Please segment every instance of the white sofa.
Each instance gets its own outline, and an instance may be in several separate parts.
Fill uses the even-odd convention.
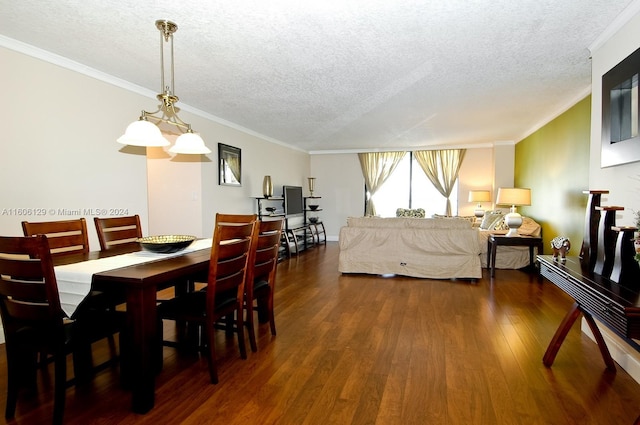
[[[339,271],[343,273],[394,274],[424,278],[442,279],[459,278],[482,278],[482,270],[487,264],[487,240],[490,233],[507,233],[500,217],[480,227],[473,227],[470,221],[456,218],[438,218],[432,219],[404,218],[349,217],[346,226],[341,228],[339,240],[340,251],[339,258]],[[529,247],[507,246],[498,246],[496,258],[496,268],[519,269],[529,265]],[[523,217],[523,224],[519,230],[522,235],[541,236],[541,226],[529,217]]]
[[[339,244],[340,248],[339,263],[339,271],[343,273],[392,274],[424,278],[442,279],[459,278],[482,278],[481,249],[477,230],[472,228],[471,223],[464,220],[405,218],[386,218],[350,217],[347,221],[347,226],[340,229]]]

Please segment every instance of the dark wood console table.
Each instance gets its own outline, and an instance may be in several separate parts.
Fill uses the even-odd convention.
[[[600,331],[595,322],[594,317],[598,319],[619,336],[627,340],[631,338],[640,339],[640,282],[635,279],[620,284],[590,271],[588,264],[583,266],[579,257],[567,257],[565,263],[555,259],[549,255],[540,255],[538,259],[540,266],[540,274],[557,286],[573,298],[575,302],[563,320],[551,341],[543,358],[544,365],[550,368],[554,361],[558,351],[570,329],[578,318],[582,314],[587,322],[595,338],[607,369],[615,371],[616,367]]]

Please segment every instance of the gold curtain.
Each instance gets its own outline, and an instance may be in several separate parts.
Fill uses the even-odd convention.
[[[455,182],[458,177],[459,171],[466,153],[466,149],[453,149],[451,150],[437,150],[415,151],[414,156],[429,179],[440,193],[446,198],[446,208],[445,215],[451,216],[451,203],[449,198]]]
[[[378,189],[391,174],[394,170],[402,158],[405,156],[406,152],[373,152],[369,153],[360,153],[358,154],[367,190],[370,196],[366,199],[365,216],[375,216],[376,212],[374,203],[372,197]]]

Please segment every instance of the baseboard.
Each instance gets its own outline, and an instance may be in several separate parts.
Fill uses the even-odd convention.
[[[596,321],[613,359],[617,362],[619,366],[627,372],[636,382],[640,383],[640,352],[637,348],[633,346],[613,332],[607,327],[596,320]],[[582,317],[581,328],[582,332],[595,342],[595,339],[585,319]]]

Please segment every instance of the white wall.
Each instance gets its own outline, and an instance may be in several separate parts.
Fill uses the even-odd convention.
[[[311,172],[316,179],[316,189],[313,193],[323,198],[319,203],[323,211],[318,214],[325,226],[327,240],[337,241],[340,228],[346,224],[347,216],[364,216],[364,182],[358,157],[356,153],[317,154],[311,155]]]
[[[83,216],[88,220],[91,247],[97,249],[98,243],[92,221],[94,215],[140,214],[145,234],[187,233],[202,236],[212,235],[215,212],[252,213],[256,211],[255,197],[262,195],[262,179],[265,174],[272,175],[276,194],[283,185],[306,185],[310,164],[309,155],[305,152],[266,140],[255,134],[222,124],[211,117],[189,112],[184,107],[180,116],[201,134],[212,153],[201,157],[173,155],[162,149],[123,146],[115,143],[128,124],[137,118],[141,109],[153,110],[157,100],[35,57],[0,46],[0,77],[6,86],[0,112],[4,118],[2,129],[3,142],[0,146],[3,167],[0,172],[3,183],[0,193],[0,235],[22,235],[21,220],[35,221],[71,219]],[[219,186],[217,175],[217,149],[219,141],[242,149],[242,187]],[[54,61],[65,61],[51,55]]]
[[[592,87],[591,138],[589,184],[589,189],[596,190],[609,190],[610,194],[603,197],[603,205],[616,205],[625,207],[625,211],[617,215],[617,224],[626,225],[634,225],[633,212],[640,210],[640,162],[626,164],[605,168],[600,167],[601,154],[602,94],[602,75],[640,47],[640,14],[638,14],[601,46],[592,52]]]
[[[473,149],[467,149],[463,163],[460,170],[458,188],[459,192],[458,199],[459,202],[458,215],[463,216],[469,216],[474,215],[477,203],[468,203],[468,193],[472,190],[489,190],[492,201],[488,202],[482,203],[482,208],[486,211],[492,210],[495,203],[495,198],[497,191],[495,187],[495,171],[494,161],[495,153],[493,148],[475,148]]]
[[[39,221],[73,219],[85,216],[88,221],[90,244],[94,249],[99,247],[92,220],[93,215],[117,215],[113,209],[121,209],[131,214],[140,214],[143,224],[147,226],[147,173],[145,152],[124,153],[115,141],[134,112],[122,109],[122,105],[134,105],[141,102],[140,97],[97,80],[23,54],[0,47],[0,78],[4,86],[0,112],[2,119],[2,132],[0,177],[2,184],[0,191],[0,235],[22,235],[20,221]]]
[[[256,136],[187,113],[181,114],[181,118],[192,124],[201,134],[212,153],[201,157],[168,154],[165,149],[157,148],[149,149],[148,157],[149,181],[149,230],[151,234],[165,234],[186,233],[201,237],[212,237],[216,212],[248,214],[257,212],[256,197],[262,197],[262,183],[264,175],[271,175],[275,195],[281,195],[283,185],[296,185],[306,187],[306,178],[309,174],[309,157],[307,153],[262,140]],[[226,186],[218,184],[218,142],[241,148],[241,186]]]
[[[622,206],[626,209],[616,216],[616,223],[620,225],[634,225],[633,212],[640,210],[640,162],[605,168],[600,168],[601,151],[602,75],[640,47],[640,14],[636,14],[627,23],[605,42],[592,50],[592,90],[591,121],[591,136],[589,182],[589,189],[596,190],[610,190],[609,194],[603,197],[602,205]],[[602,325],[603,333],[614,359],[640,383],[640,353],[612,334]],[[587,334],[591,335],[587,325],[583,323],[582,328]]]

